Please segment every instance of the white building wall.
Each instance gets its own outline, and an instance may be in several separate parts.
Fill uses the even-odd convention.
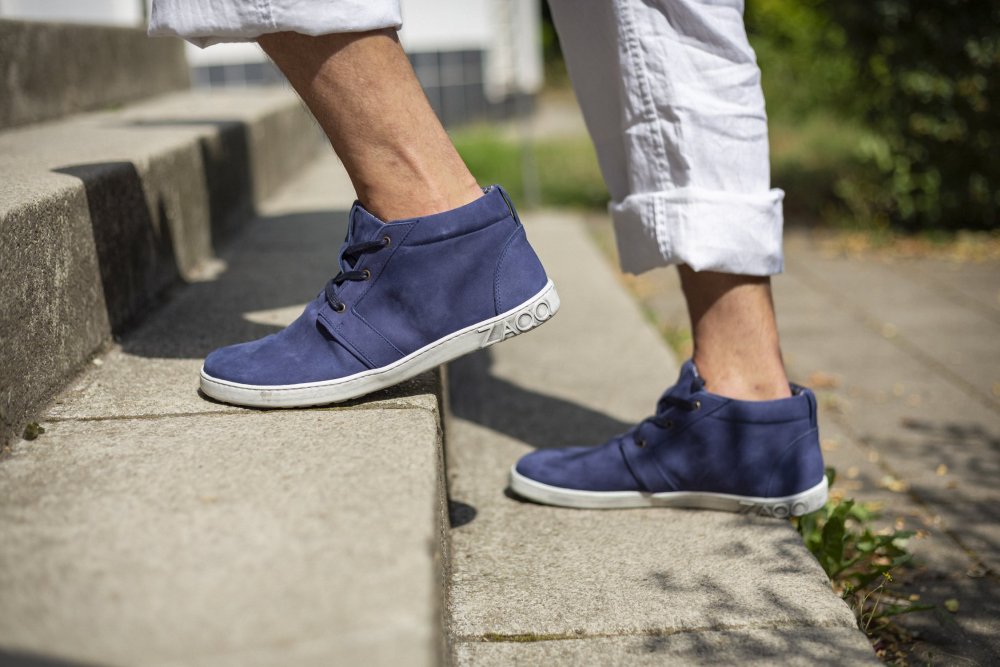
[[[33,20],[127,26],[133,27],[144,24],[146,17],[145,12],[146,0],[0,0],[0,17],[11,19]]]
[[[491,101],[499,101],[512,94],[536,92],[542,86],[543,76],[540,36],[540,0],[402,0],[404,25],[399,38],[410,53],[432,52],[479,51],[483,53],[483,79],[486,95]],[[144,24],[151,0],[0,0],[0,17],[5,18],[135,26]],[[204,50],[189,45],[188,55],[193,67],[263,62],[267,59],[255,44],[220,44]]]
[[[416,52],[467,50],[486,50],[492,41],[491,29],[492,7],[494,0],[401,0],[403,19],[403,27],[400,33],[401,42],[407,51]]]

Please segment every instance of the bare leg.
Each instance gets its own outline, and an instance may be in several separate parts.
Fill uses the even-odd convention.
[[[789,397],[790,391],[781,355],[769,278],[708,272],[696,272],[682,265],[679,271],[691,321],[694,344],[694,361],[710,392],[740,400],[763,400]]]
[[[359,199],[369,211],[387,221],[451,210],[483,195],[431,108],[398,41],[395,30],[387,29],[373,32],[333,34],[315,37],[289,32],[263,35],[257,40],[294,87],[318,121],[347,170]]]

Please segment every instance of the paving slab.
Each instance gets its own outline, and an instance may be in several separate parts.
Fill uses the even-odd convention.
[[[649,511],[586,511],[548,507],[520,501],[505,493],[507,470],[519,456],[537,447],[598,443],[649,414],[659,395],[676,377],[677,362],[600,256],[576,216],[541,214],[527,220],[528,233],[562,296],[561,313],[539,330],[449,364],[450,415],[446,426],[449,491],[452,513],[449,610],[456,660],[464,665],[507,661],[531,665],[533,659],[554,656],[568,664],[605,664],[631,642],[641,648],[645,637],[724,630],[839,629],[835,647],[875,660],[846,605],[833,594],[825,575],[787,522],[733,514],[664,509]]]
[[[437,414],[428,410],[315,411],[47,423],[45,435],[30,443],[20,442],[0,468],[0,523],[4,537],[0,555],[0,646],[99,664],[174,664],[221,659],[234,664],[258,651],[273,654],[322,657],[326,664],[409,658],[424,665],[432,652],[434,583],[431,540],[434,526],[436,449]]]
[[[825,292],[829,301],[838,302],[857,318],[862,319],[923,364],[926,369],[994,411],[995,419],[1000,423],[1000,396],[993,393],[993,386],[1000,381],[1000,356],[996,355],[996,338],[1000,325],[993,316],[934,288],[932,283],[914,280],[911,273],[896,270],[897,263],[877,260],[851,262],[819,252],[804,236],[793,236],[787,244],[790,259],[789,269],[800,280],[808,282],[812,291]],[[982,282],[1000,292],[1000,272],[994,267],[994,278]]]
[[[336,271],[336,258],[353,194],[340,164],[329,155],[304,171],[302,179],[261,205],[262,213],[228,249],[210,273],[172,292],[170,301],[93,364],[53,402],[41,420],[46,431],[37,440],[16,442],[0,468],[0,663],[132,665],[225,665],[436,664],[440,656],[442,529],[446,525],[438,374],[430,373],[365,399],[309,410],[250,410],[207,401],[197,391],[201,358],[214,347],[272,333],[288,322]]]
[[[816,665],[838,667],[848,664],[867,664],[871,662],[871,649],[856,642],[856,631],[848,628],[792,627],[779,629],[685,632],[616,637],[525,641],[514,643],[485,641],[463,643],[458,648],[456,664],[473,666],[528,665],[574,666],[588,664],[611,665],[670,665],[680,667],[714,665],[782,665],[808,667]]]

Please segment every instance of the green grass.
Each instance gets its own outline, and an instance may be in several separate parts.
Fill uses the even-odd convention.
[[[537,204],[543,206],[594,209],[604,210],[608,197],[592,145],[586,135],[537,140],[529,144],[524,144],[488,126],[475,126],[452,132],[452,138],[456,147],[474,175],[481,184],[501,183],[519,206],[529,205],[529,193],[525,191],[525,169],[531,170],[532,165],[538,177],[527,185],[537,188]]]
[[[774,187],[782,188],[786,194],[784,205],[786,218],[793,222],[842,226],[848,217],[848,212],[837,192],[840,183],[849,177],[858,175],[866,168],[862,162],[861,151],[867,136],[864,130],[846,121],[825,114],[815,114],[806,118],[793,120],[785,118],[773,119],[769,126],[771,150],[771,181]]]
[[[535,170],[536,176],[528,186],[534,188],[538,205],[604,210],[608,197],[592,144],[587,136],[571,136],[537,140],[528,145],[497,128],[486,125],[477,125],[452,132],[452,140],[474,175],[482,184],[501,183],[521,206],[529,205],[532,193],[525,189],[525,171]],[[786,191],[786,217],[811,223],[841,223],[848,213],[836,195],[837,182],[861,169],[860,147],[867,137],[861,129],[831,116],[818,114],[801,120],[773,120],[770,127],[771,143],[772,183]]]

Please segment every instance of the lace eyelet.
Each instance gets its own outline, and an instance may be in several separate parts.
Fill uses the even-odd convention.
[[[387,235],[383,236],[382,241],[384,246],[389,246],[391,242],[390,236]]]
[[[670,429],[674,428],[675,424],[675,422],[671,420],[665,423],[665,427],[666,429]]]
[[[368,269],[363,269],[362,271],[363,275],[362,279],[368,281],[371,277],[371,271]]]
[[[346,309],[346,304],[342,303],[337,304],[339,305],[333,307],[334,312],[339,313],[343,313]]]
[[[646,447],[647,441],[641,438],[636,440],[636,444],[639,448],[643,448]]]

